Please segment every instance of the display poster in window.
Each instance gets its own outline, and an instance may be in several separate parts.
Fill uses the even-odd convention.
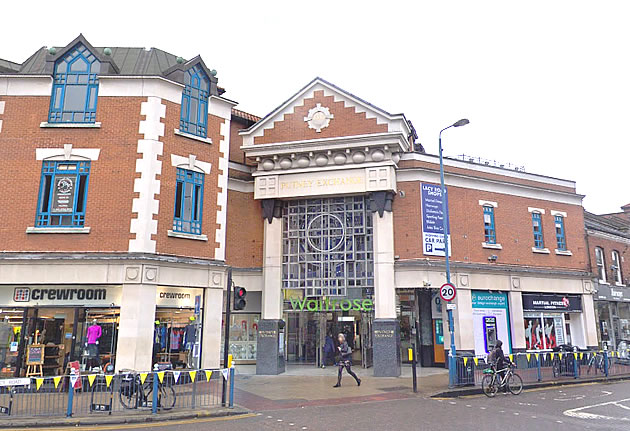
[[[525,328],[526,350],[533,350],[553,349],[565,343],[563,323],[562,317],[558,316],[544,316],[542,319],[539,314],[538,316],[526,316],[524,320]]]
[[[54,180],[52,201],[50,211],[52,213],[72,213],[73,211],[74,196],[76,183],[76,175],[56,175]]]
[[[451,248],[450,230],[448,216],[448,202],[447,193],[444,198],[446,201],[446,214],[444,214],[443,207],[443,203],[442,190],[440,185],[421,183],[422,232],[422,238],[423,254],[433,256],[445,256],[444,231],[444,219],[446,216],[447,239],[449,243],[449,257]]]

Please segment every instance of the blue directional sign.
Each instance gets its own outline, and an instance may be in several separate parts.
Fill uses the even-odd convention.
[[[440,185],[421,183],[422,230],[422,236],[423,254],[433,256],[445,256],[445,248],[443,234],[443,225],[444,215],[442,207],[442,191]],[[451,248],[450,229],[448,222],[448,196],[446,195],[447,210],[446,214],[447,224],[447,230],[449,245],[449,252]]]

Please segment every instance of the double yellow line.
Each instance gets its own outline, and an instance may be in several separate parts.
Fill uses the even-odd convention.
[[[237,415],[217,417],[182,419],[184,420],[160,421],[148,422],[132,424],[119,424],[92,426],[81,426],[55,427],[46,428],[36,427],[29,427],[29,429],[40,430],[69,431],[89,431],[112,430],[134,429],[151,428],[166,427],[178,425],[212,422],[228,421],[254,417],[257,415],[249,412],[248,414]],[[3,429],[7,431],[24,431],[24,428],[14,428],[12,429]]]

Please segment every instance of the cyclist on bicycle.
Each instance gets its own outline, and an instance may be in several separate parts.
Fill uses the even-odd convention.
[[[507,369],[507,365],[511,365],[511,361],[504,354],[502,348],[502,344],[503,344],[501,340],[497,340],[494,348],[490,354],[489,358],[489,362],[493,364],[498,375],[502,380]]]

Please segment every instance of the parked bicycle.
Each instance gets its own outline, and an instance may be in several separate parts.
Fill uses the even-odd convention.
[[[493,364],[489,369],[484,370],[484,376],[482,380],[482,389],[485,395],[489,397],[494,397],[500,389],[506,388],[508,390],[514,395],[519,395],[523,389],[523,382],[521,377],[513,371],[516,367],[512,362],[504,370],[497,370]]]
[[[605,364],[606,358],[603,353],[597,353],[590,356],[588,363],[587,374],[590,374],[592,368],[595,374],[599,373],[605,374],[606,370]],[[612,363],[612,359],[608,356],[608,368],[609,370]]]
[[[140,407],[148,407],[153,400],[153,375],[148,376],[143,384],[139,374],[125,374],[122,379],[119,392],[120,403],[127,409],[136,409]],[[165,375],[164,382],[158,382],[158,393],[157,397],[158,407],[165,410],[169,410],[174,407],[176,400],[176,394],[169,379]]]

